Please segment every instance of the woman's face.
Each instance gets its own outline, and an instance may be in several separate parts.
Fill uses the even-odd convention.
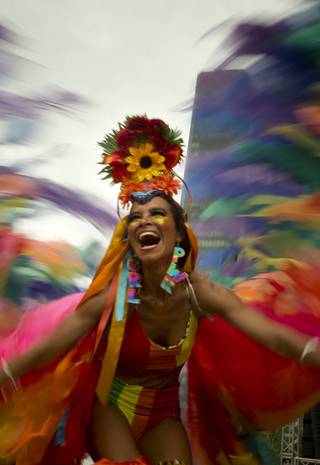
[[[167,201],[160,197],[153,197],[150,201],[143,205],[134,202],[131,211],[128,217],[128,241],[134,253],[141,262],[146,264],[153,262],[167,262],[171,260],[175,244],[179,238],[177,234],[175,221],[172,214],[171,208]]]

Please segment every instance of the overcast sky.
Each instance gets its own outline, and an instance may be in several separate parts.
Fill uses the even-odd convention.
[[[99,152],[96,142],[120,120],[126,115],[146,112],[149,116],[163,118],[172,126],[180,127],[187,143],[191,114],[178,111],[184,103],[192,98],[197,74],[215,60],[219,61],[222,55],[219,45],[232,23],[246,17],[254,17],[262,14],[266,17],[278,17],[297,3],[291,0],[158,0],[0,0],[0,22],[23,36],[24,49],[19,52],[36,64],[20,68],[20,77],[28,89],[40,92],[54,86],[58,86],[81,95],[88,103],[75,112],[71,118],[55,114],[47,115],[32,141],[24,149],[28,154],[50,152],[48,163],[33,167],[31,174],[40,175],[71,186],[89,190],[114,205],[115,194],[97,176]],[[204,40],[198,40],[210,29],[230,19],[232,21]]]

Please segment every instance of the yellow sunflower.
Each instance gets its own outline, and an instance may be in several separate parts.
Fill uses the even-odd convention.
[[[149,143],[144,143],[137,147],[131,147],[127,150],[129,150],[130,156],[126,157],[125,160],[128,164],[127,170],[132,173],[132,178],[136,181],[141,182],[145,180],[150,180],[154,177],[158,176],[165,170],[165,166],[163,162],[165,161],[165,157],[155,151],[153,145]]]

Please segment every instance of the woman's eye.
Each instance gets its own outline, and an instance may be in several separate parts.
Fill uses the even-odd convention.
[[[139,216],[130,216],[132,217],[128,217],[127,223],[130,224],[131,224],[138,221],[139,220]]]
[[[154,211],[153,213],[152,211],[152,216],[159,216],[164,217],[166,216],[165,212],[161,211]]]
[[[164,223],[166,221],[166,217],[167,217],[166,213],[162,211],[157,211],[159,212],[154,212],[152,215],[153,220],[159,223]]]

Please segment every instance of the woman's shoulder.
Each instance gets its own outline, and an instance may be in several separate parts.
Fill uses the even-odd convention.
[[[211,281],[204,275],[196,271],[192,271],[188,276],[186,280],[186,285],[193,312],[198,319],[207,316],[211,317],[212,315],[205,312],[201,307],[199,301],[202,294],[207,292],[210,288],[214,286],[214,283]]]
[[[203,276],[199,273],[195,271],[193,271],[187,276],[186,281],[186,289],[189,301],[193,316],[197,319],[199,319],[203,317],[204,316],[199,304],[196,292],[196,287],[197,281],[201,280]]]

